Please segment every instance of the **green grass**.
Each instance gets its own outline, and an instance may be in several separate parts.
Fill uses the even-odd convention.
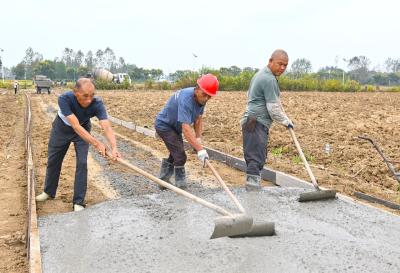
[[[281,147],[276,147],[272,148],[271,153],[274,156],[281,156],[281,155],[286,153],[288,152],[288,148],[286,147],[285,147],[279,146]]]
[[[31,80],[18,80],[19,86],[20,89],[33,88],[33,81]],[[13,89],[13,86],[14,80],[4,80],[4,84],[0,78],[0,88],[11,89]]]
[[[311,155],[305,154],[306,160],[311,164],[315,164],[316,160],[315,156]],[[296,164],[302,164],[302,161],[300,156],[298,155],[296,155],[292,157],[292,162]]]

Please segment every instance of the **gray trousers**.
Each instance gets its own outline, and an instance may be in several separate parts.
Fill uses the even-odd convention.
[[[54,198],[56,194],[63,160],[71,142],[75,143],[74,144],[76,156],[76,166],[74,187],[73,204],[85,205],[84,202],[87,189],[87,160],[89,144],[84,141],[73,129],[71,126],[67,126],[57,115],[53,123],[48,148],[48,158],[44,190],[50,197]],[[91,128],[90,120],[88,124],[82,125],[89,133]]]
[[[184,166],[186,162],[187,158],[184,147],[182,135],[177,132],[173,130],[167,131],[161,131],[156,129],[157,133],[164,142],[169,152],[168,162],[174,165],[175,166]]]
[[[252,128],[248,128],[247,122],[242,125],[243,146],[244,158],[247,166],[246,173],[252,175],[256,175],[260,176],[261,170],[263,169],[267,156],[267,149],[269,133],[269,128],[258,122],[255,123],[255,127],[253,124]]]

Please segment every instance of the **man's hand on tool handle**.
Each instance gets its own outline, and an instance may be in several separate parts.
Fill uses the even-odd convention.
[[[106,154],[106,147],[102,142],[98,141],[95,141],[97,142],[93,145],[97,152],[103,156],[107,155]]]
[[[202,162],[204,168],[205,164],[205,160],[208,159],[209,159],[209,157],[207,151],[205,149],[201,149],[203,150],[198,151],[197,155],[199,160]]]
[[[99,154],[105,157],[106,155],[106,147],[102,142],[98,141],[97,141],[95,145],[94,143],[94,147]],[[111,159],[113,160],[117,160],[117,158],[121,158],[121,155],[116,147],[111,150]]]
[[[117,148],[113,148],[115,149],[112,149],[112,160],[116,161],[118,158],[121,158],[121,155]]]

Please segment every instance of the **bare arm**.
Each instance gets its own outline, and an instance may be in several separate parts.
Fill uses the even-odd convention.
[[[105,153],[105,149],[104,145],[90,134],[86,129],[81,126],[77,118],[74,114],[70,114],[72,115],[66,116],[66,117],[71,126],[74,130],[83,140],[92,145],[100,152],[104,155]],[[104,149],[104,154],[102,153],[103,151]]]
[[[111,146],[113,158],[114,160],[118,157],[122,157],[121,156],[117,148],[115,135],[113,131],[110,123],[109,120],[101,120],[99,121],[100,125],[104,131],[104,133],[107,139]]]
[[[183,123],[182,126],[183,135],[184,135],[186,139],[192,146],[197,152],[204,149],[203,148],[202,146],[196,139],[196,134],[194,133],[193,132],[190,125],[185,123]]]
[[[201,138],[203,130],[203,123],[202,119],[203,120],[201,115],[199,116],[198,116],[194,123],[195,137],[197,138]]]

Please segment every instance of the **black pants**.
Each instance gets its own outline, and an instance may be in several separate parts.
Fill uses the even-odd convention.
[[[167,131],[161,131],[156,128],[156,132],[161,138],[164,142],[170,154],[169,155],[168,162],[169,162],[175,166],[184,166],[186,162],[187,158],[187,156],[185,152],[184,147],[182,135],[177,132],[173,130]]]
[[[16,95],[18,88],[14,88],[15,92]]]
[[[250,129],[246,126],[247,121],[242,127],[243,145],[244,156],[247,167],[246,173],[252,175],[259,175],[264,166],[267,156],[267,149],[269,133],[269,129],[261,123],[256,122],[254,128]]]
[[[89,144],[84,141],[73,129],[71,126],[65,125],[63,121],[57,116],[53,123],[52,129],[48,146],[48,160],[46,172],[45,185],[44,190],[50,197],[54,198],[57,190],[63,160],[71,142],[75,143],[74,144],[76,156],[76,167],[74,189],[73,204],[84,205],[84,202],[87,189],[87,160]],[[91,126],[90,121],[85,125],[81,125],[90,133]]]

